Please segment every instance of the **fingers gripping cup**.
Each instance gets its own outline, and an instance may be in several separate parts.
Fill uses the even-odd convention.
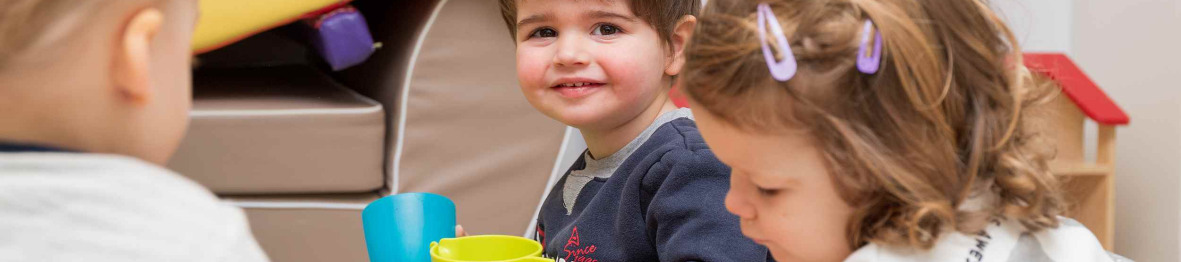
[[[430,250],[430,243],[446,238],[454,238],[456,225],[455,204],[447,198],[439,195],[427,193],[406,193],[384,197],[369,204],[362,212],[363,224],[367,248],[371,262],[424,262],[431,261]]]
[[[552,262],[552,260],[540,257],[542,246],[538,242],[525,238],[513,236],[490,235],[456,238],[447,238],[431,244],[430,251],[433,262],[485,262],[489,261],[504,262]]]

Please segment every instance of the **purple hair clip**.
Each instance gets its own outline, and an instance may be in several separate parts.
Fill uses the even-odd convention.
[[[866,20],[864,25],[862,41],[858,53],[857,66],[860,72],[867,74],[874,74],[879,70],[882,56],[882,37],[880,31],[874,29],[874,25],[871,20]],[[870,32],[873,31],[874,42],[872,54],[867,54],[869,48],[868,43],[870,40]]]
[[[771,74],[774,79],[781,82],[787,81],[793,77],[797,70],[797,64],[793,53],[787,40],[779,21],[767,3],[760,3],[757,7],[757,14],[759,34],[763,55]],[[772,25],[771,29],[777,41],[777,46],[783,55],[784,61],[777,61],[770,48],[767,41],[767,35],[766,25],[768,22],[768,16]]]

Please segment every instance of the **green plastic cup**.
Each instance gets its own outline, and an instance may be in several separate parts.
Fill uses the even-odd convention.
[[[457,238],[445,238],[431,244],[430,252],[433,262],[553,262],[553,260],[540,257],[542,250],[540,243],[523,237],[498,235],[483,235]]]

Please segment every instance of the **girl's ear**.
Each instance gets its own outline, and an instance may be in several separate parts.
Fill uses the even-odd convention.
[[[684,53],[685,47],[688,42],[691,38],[697,23],[696,17],[691,15],[686,15],[679,20],[672,31],[672,35],[670,39],[670,43],[672,51],[670,55],[670,59],[666,65],[665,74],[673,76],[678,75],[682,70],[686,61]]]
[[[111,70],[113,86],[130,101],[135,104],[145,104],[153,98],[153,92],[149,79],[151,53],[150,49],[155,35],[162,25],[163,15],[160,11],[154,8],[147,8],[134,13],[121,28],[120,33],[117,37],[118,41],[112,51],[113,56]]]

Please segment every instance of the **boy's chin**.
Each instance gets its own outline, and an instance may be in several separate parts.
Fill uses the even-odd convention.
[[[594,128],[601,125],[601,121],[597,118],[587,117],[559,117],[558,121],[566,125],[580,129]]]
[[[599,129],[604,126],[609,126],[607,116],[610,112],[599,110],[568,110],[557,112],[551,115],[556,120],[566,125],[581,129]]]

